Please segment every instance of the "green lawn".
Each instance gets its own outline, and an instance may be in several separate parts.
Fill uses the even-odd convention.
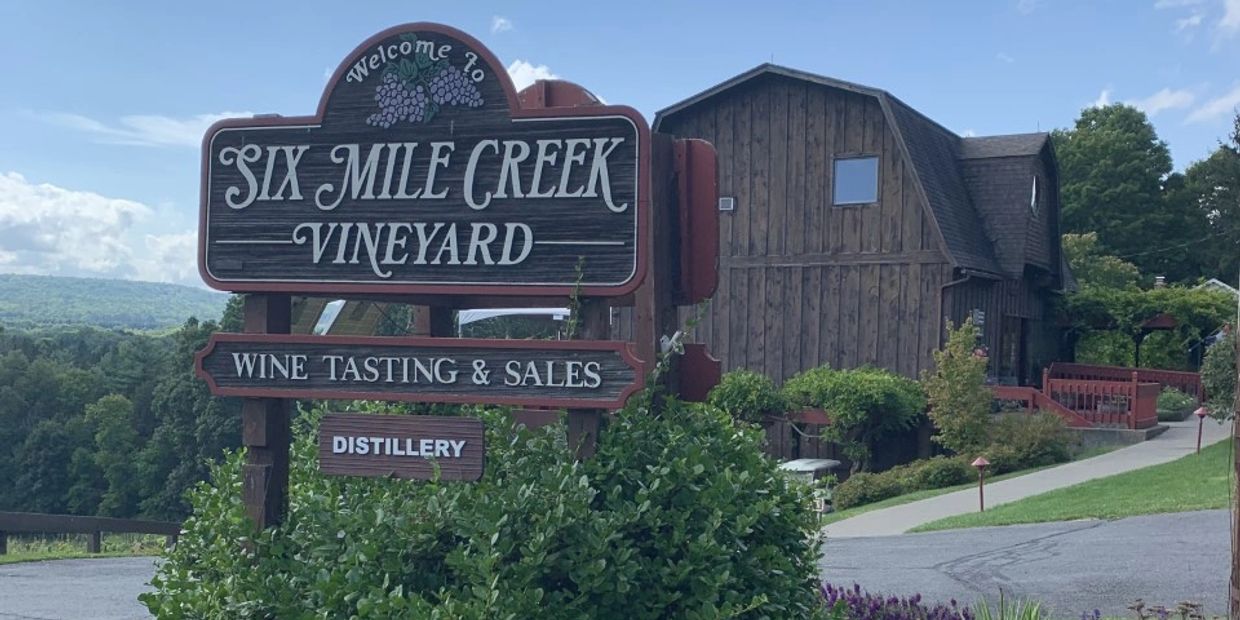
[[[8,553],[0,555],[0,565],[32,561],[86,558],[157,555],[161,552],[165,539],[161,536],[134,534],[105,534],[103,538],[103,552],[98,554],[86,553],[86,537],[81,535],[32,536],[10,535],[8,541]]]
[[[914,528],[913,532],[963,528],[1084,519],[1116,519],[1135,515],[1228,508],[1231,465],[1231,441],[1223,441],[1203,449],[1201,455],[1191,454],[1171,462],[1094,480],[998,506],[983,513],[973,513],[946,518]]]
[[[923,490],[901,495],[876,502],[829,513],[822,518],[821,523],[826,525],[850,518],[872,511],[908,503],[968,488],[976,488],[976,482],[969,483],[945,488]],[[992,477],[987,477],[987,484],[1032,473],[1063,464],[1058,464],[1023,470]],[[1103,446],[1085,450],[1074,456],[1073,460],[1081,460],[1101,455],[1116,449],[1121,446]]]

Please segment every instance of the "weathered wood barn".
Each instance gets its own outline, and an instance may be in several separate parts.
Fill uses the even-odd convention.
[[[958,324],[970,315],[982,323],[993,376],[1003,383],[1033,383],[1041,366],[1058,358],[1060,339],[1050,305],[1070,277],[1061,258],[1057,167],[1047,133],[962,138],[883,91],[767,63],[658,112],[654,126],[657,131],[708,140],[718,149],[721,220],[720,286],[695,337],[724,362],[724,369],[749,368],[781,381],[802,370],[826,364],[843,369],[872,363],[914,377],[933,364],[932,353],[944,338],[946,319]]]

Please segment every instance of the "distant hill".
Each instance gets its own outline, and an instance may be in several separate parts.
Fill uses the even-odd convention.
[[[69,325],[90,325],[111,328],[154,330],[177,326],[192,316],[202,320],[219,320],[229,297],[225,294],[180,285],[122,280],[6,274],[0,274],[0,326],[25,329]]]

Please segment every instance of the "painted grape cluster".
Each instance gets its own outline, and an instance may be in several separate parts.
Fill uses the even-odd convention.
[[[400,121],[421,122],[425,119],[429,100],[426,94],[426,89],[420,84],[415,84],[413,90],[393,73],[388,73],[383,76],[382,82],[376,89],[375,99],[379,106],[379,111],[367,117],[367,124],[387,129]]]
[[[367,117],[366,124],[386,129],[401,122],[417,123],[430,122],[444,106],[476,108],[483,105],[483,98],[476,84],[460,69],[448,63],[445,58],[434,62],[425,54],[419,53],[412,59],[405,58],[388,64],[376,89],[374,97],[379,109]]]
[[[430,82],[431,99],[441,105],[465,106],[475,108],[482,105],[482,99],[481,94],[473,82],[459,68],[449,65],[447,69],[435,76]]]

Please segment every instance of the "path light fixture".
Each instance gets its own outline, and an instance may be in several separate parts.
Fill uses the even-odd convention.
[[[979,511],[984,512],[984,482],[985,468],[991,464],[985,457],[979,456],[970,464],[978,470],[979,482]]]
[[[1196,453],[1200,455],[1202,438],[1202,432],[1204,420],[1209,414],[1209,410],[1203,404],[1193,412],[1198,417],[1199,423],[1196,448]]]

